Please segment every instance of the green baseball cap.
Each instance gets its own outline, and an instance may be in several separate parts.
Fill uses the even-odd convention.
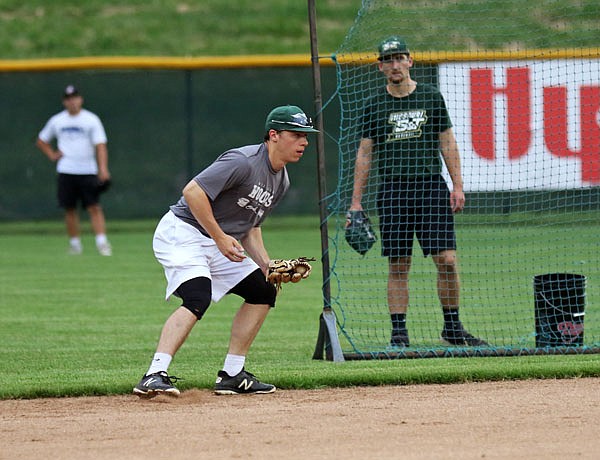
[[[310,133],[318,133],[319,131],[313,128],[312,120],[298,107],[291,105],[287,105],[285,106],[280,106],[273,109],[266,118],[265,126],[265,130],[268,131],[272,129],[279,131],[283,130]]]
[[[398,36],[392,36],[387,38],[380,43],[378,48],[379,54],[378,60],[382,60],[385,56],[389,56],[395,54],[410,54],[408,47],[404,39]]]

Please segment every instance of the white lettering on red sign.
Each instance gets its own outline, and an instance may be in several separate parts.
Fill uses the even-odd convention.
[[[562,189],[600,185],[600,60],[549,60],[543,61],[442,64],[439,70],[440,88],[446,100],[453,122],[463,161],[463,173],[466,190]]]

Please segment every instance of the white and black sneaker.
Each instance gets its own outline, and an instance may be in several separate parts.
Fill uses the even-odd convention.
[[[229,376],[224,370],[219,371],[217,377],[215,385],[215,393],[218,395],[255,394],[265,394],[272,393],[277,389],[274,385],[263,383],[258,380],[254,375],[242,369],[242,371],[233,377]]]
[[[160,372],[148,375],[144,375],[138,385],[134,387],[133,392],[135,394],[142,398],[152,398],[160,394],[164,394],[176,397],[180,395],[180,391],[172,384],[180,379],[174,376],[169,376],[166,372],[162,371]]]

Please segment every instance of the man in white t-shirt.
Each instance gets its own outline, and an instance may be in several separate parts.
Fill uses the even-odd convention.
[[[58,200],[59,206],[65,209],[65,220],[67,232],[70,239],[70,254],[81,254],[83,249],[80,234],[80,221],[77,208],[78,202],[88,211],[98,250],[102,256],[112,256],[112,249],[106,235],[105,216],[99,202],[100,193],[108,188],[111,178],[108,166],[107,138],[101,121],[97,115],[83,108],[83,97],[72,84],[65,88],[63,95],[64,110],[50,118],[39,134],[36,145],[50,160],[57,163]],[[51,144],[56,140],[56,150]]]

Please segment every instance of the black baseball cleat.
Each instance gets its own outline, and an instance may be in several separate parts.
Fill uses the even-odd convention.
[[[172,384],[180,379],[174,376],[169,376],[166,372],[162,371],[148,375],[144,375],[138,385],[133,388],[133,393],[142,398],[149,399],[161,394],[176,397],[180,395],[180,391]]]
[[[217,395],[255,394],[266,394],[275,392],[276,387],[273,385],[260,382],[254,375],[242,369],[242,371],[233,377],[229,376],[226,372],[222,370],[218,372],[214,390]]]
[[[410,342],[408,332],[406,328],[401,330],[396,330],[392,331],[392,334],[390,342],[390,347],[396,348],[400,348],[409,347]]]
[[[484,346],[489,346],[489,344],[483,340],[470,334],[460,323],[452,329],[447,329],[445,326],[441,334],[441,340],[443,344],[453,346],[471,346],[475,347]]]

